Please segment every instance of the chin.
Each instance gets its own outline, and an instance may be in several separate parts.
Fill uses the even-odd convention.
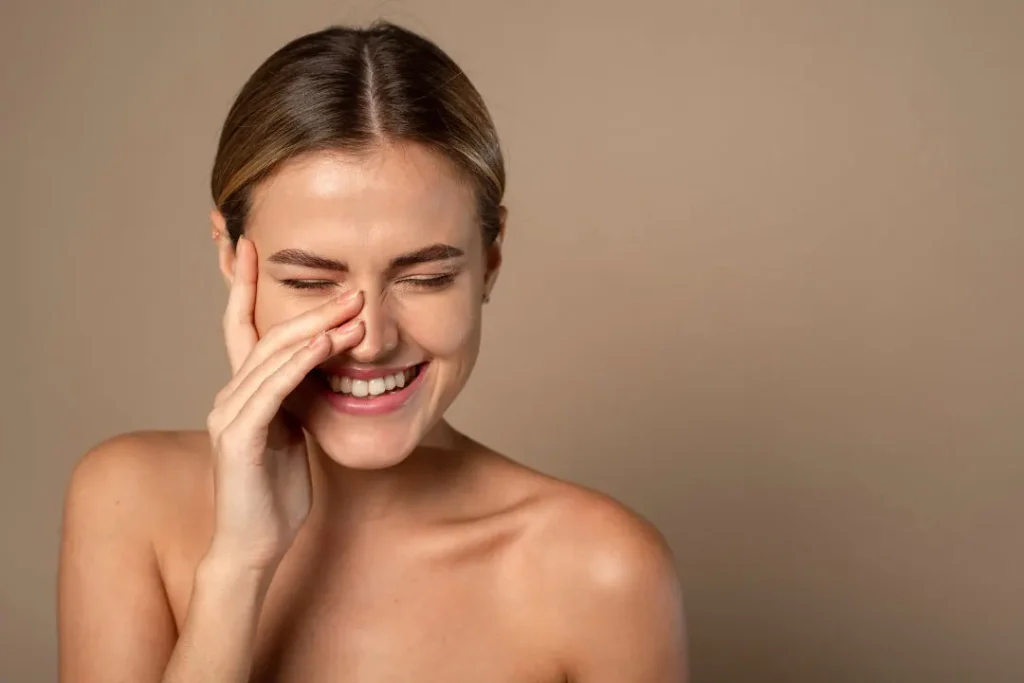
[[[330,378],[313,372],[305,381],[296,415],[303,426],[330,459],[343,467],[364,470],[384,469],[398,465],[408,458],[439,419],[447,406],[437,397],[448,392],[439,391],[439,373],[433,363],[422,363],[407,369],[407,385],[379,396],[356,397],[348,393],[340,393],[336,384],[332,389]]]
[[[405,461],[417,447],[421,439],[420,430],[407,426],[395,425],[390,427],[382,425],[366,425],[329,426],[320,428],[312,425],[308,430],[326,456],[336,463],[346,468],[362,470],[375,470],[393,467]]]

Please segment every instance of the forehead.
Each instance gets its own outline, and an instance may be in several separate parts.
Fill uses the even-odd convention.
[[[355,155],[338,151],[318,151],[292,159],[254,190],[247,232],[262,250],[287,247],[326,251],[361,248],[383,254],[417,248],[427,243],[444,242],[468,247],[479,238],[473,187],[442,157],[420,144],[383,145],[370,153]]]

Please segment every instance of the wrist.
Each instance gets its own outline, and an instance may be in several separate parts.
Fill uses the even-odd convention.
[[[185,620],[163,681],[217,680],[222,681],[248,681],[256,642],[259,622],[267,592],[276,566],[262,567],[247,566],[228,555],[212,552],[212,547],[195,568],[193,588]]]
[[[267,590],[280,561],[271,558],[265,561],[255,561],[251,559],[242,559],[238,555],[226,552],[213,544],[206,554],[200,561],[196,569],[194,578],[197,588],[207,588],[218,593],[222,591],[236,592],[240,591],[244,593],[256,591],[260,596]]]
[[[212,539],[205,555],[203,561],[224,571],[254,574],[273,573],[283,558],[287,547],[279,543],[254,543],[250,541],[241,544],[233,539],[220,537],[215,534]]]

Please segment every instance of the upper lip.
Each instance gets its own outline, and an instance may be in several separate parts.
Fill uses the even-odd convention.
[[[351,367],[329,368],[322,368],[322,371],[329,376],[346,377],[351,379],[368,380],[394,375],[405,371],[420,365],[420,363],[414,363],[403,366],[364,368]]]

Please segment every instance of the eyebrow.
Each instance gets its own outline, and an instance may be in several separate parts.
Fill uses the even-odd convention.
[[[275,253],[268,258],[268,262],[285,265],[291,265],[329,271],[345,272],[349,270],[348,265],[344,262],[299,249],[285,249]],[[390,261],[389,268],[394,270],[425,263],[452,260],[464,256],[463,250],[451,245],[438,243],[394,258]]]

